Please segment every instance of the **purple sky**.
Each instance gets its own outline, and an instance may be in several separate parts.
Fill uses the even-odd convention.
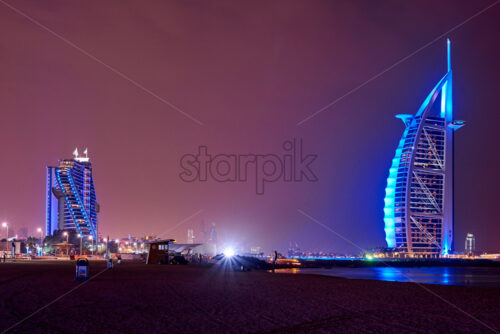
[[[221,243],[244,247],[260,245],[266,250],[286,248],[290,240],[309,250],[358,251],[354,247],[299,213],[298,208],[363,248],[385,245],[383,226],[383,199],[387,173],[404,125],[393,116],[399,113],[415,113],[424,98],[446,71],[444,37],[298,127],[297,123],[480,11],[494,1],[351,2],[347,1],[170,1],[5,1],[84,51],[79,51],[0,2],[0,155],[2,159],[0,178],[0,219],[8,221],[13,231],[26,226],[31,234],[44,223],[45,166],[55,164],[59,158],[69,158],[75,147],[88,148],[93,163],[97,194],[102,210],[99,219],[101,233],[112,236],[155,234],[185,240],[187,228],[194,228],[198,236],[202,219],[206,226],[215,221]],[[452,39],[452,66],[454,70],[454,107],[456,118],[466,120],[468,125],[456,133],[456,248],[462,251],[466,232],[474,232],[478,249],[500,251],[497,201],[499,157],[498,104],[500,68],[500,5],[490,9],[447,35]],[[282,142],[302,137],[305,153],[319,155],[311,166],[320,181],[267,183],[265,195],[255,195],[255,183],[181,182],[179,161],[183,154],[196,153],[199,145],[206,145],[211,154],[283,154]],[[151,94],[157,95],[204,124],[197,124]],[[131,83],[104,65],[112,67],[138,84]],[[179,226],[173,227],[192,215],[196,215]]]

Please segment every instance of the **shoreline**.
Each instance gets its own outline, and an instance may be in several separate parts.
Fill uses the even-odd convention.
[[[336,259],[332,260],[326,259],[303,259],[297,258],[303,268],[337,267],[351,267],[355,268],[362,267],[408,267],[412,268],[425,267],[478,267],[491,268],[500,267],[500,261],[496,261],[487,259],[424,259],[420,260],[416,259],[387,259],[381,260],[377,259],[369,260],[358,259],[348,260]],[[295,266],[286,266],[292,268]]]
[[[282,274],[289,274],[302,275],[307,274],[348,279],[357,279],[381,281],[394,282],[451,286],[500,287],[500,268],[493,267],[359,267],[355,268],[349,267],[334,267],[332,268],[287,268],[277,269],[275,273]]]

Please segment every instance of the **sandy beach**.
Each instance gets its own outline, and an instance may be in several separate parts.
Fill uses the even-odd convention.
[[[101,273],[85,284],[74,280],[74,263],[67,261],[33,262],[0,264],[0,333],[46,305],[46,307],[7,332],[12,333],[255,333],[482,333],[494,332],[489,327],[500,331],[500,288],[427,285],[423,287],[412,283],[405,283],[347,279],[314,275],[272,274],[264,271],[236,272],[224,271],[218,267],[147,265],[127,262],[106,271],[104,262],[91,262],[91,276]],[[456,306],[471,316],[466,315],[452,305]]]

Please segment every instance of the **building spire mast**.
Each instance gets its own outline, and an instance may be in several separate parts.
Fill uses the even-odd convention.
[[[451,43],[449,38],[447,38],[447,68],[448,72],[451,71],[451,51],[450,49]]]

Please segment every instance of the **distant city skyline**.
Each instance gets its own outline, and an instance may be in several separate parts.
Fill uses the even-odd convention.
[[[185,241],[188,229],[193,229],[196,238],[199,224],[216,222],[218,242],[244,248],[259,247],[266,251],[287,249],[291,241],[308,250],[331,250],[341,253],[359,253],[359,249],[296,211],[301,210],[352,242],[366,249],[385,245],[384,202],[387,175],[402,128],[393,115],[401,113],[412,114],[443,75],[447,63],[442,51],[446,36],[453,40],[454,118],[468,122],[455,138],[455,248],[461,251],[467,232],[475,235],[476,251],[500,252],[498,215],[492,202],[497,198],[500,134],[496,129],[500,47],[499,5],[461,24],[493,1],[421,3],[382,1],[376,3],[334,2],[226,2],[190,4],[185,2],[119,3],[86,2],[84,7],[72,2],[61,4],[21,0],[12,5],[40,24],[40,26],[6,6],[0,6],[0,30],[9,32],[0,36],[0,154],[2,161],[0,200],[0,222],[9,222],[9,235],[25,226],[32,236],[45,226],[45,169],[60,159],[70,159],[75,146],[91,152],[97,195],[102,209],[99,215],[99,232],[114,237],[157,235]],[[248,182],[184,182],[179,178],[181,157],[204,145],[214,152],[229,154],[281,154],[281,145],[292,138],[302,139],[308,154],[318,155],[313,167],[318,182],[287,182],[280,178],[259,195],[252,180]]]

